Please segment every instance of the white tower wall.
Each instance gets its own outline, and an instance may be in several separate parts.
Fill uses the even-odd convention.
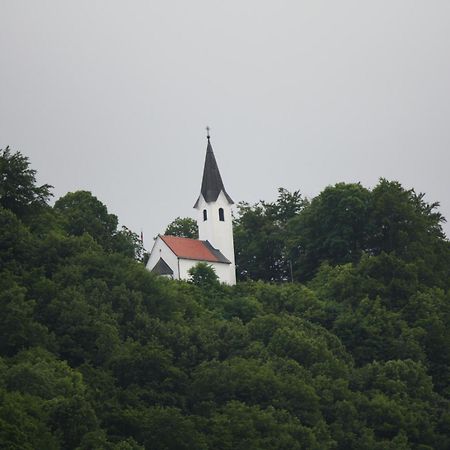
[[[232,263],[228,265],[230,273],[228,278],[233,286],[236,282],[236,275],[232,220],[231,207],[230,203],[222,191],[221,191],[216,201],[206,202],[202,194],[196,207],[198,214],[197,220],[199,231],[199,240],[208,240],[213,247],[219,250]],[[219,209],[223,210],[223,220],[221,220]],[[204,211],[206,211],[206,220],[204,220]]]

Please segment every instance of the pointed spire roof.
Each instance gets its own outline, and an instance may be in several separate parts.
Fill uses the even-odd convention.
[[[216,201],[221,191],[223,192],[228,201],[233,205],[233,201],[226,191],[224,187],[223,183],[210,141],[209,132],[207,138],[208,141],[203,175],[201,189],[201,193],[207,203]],[[195,208],[198,204],[200,197],[199,198],[193,208]]]

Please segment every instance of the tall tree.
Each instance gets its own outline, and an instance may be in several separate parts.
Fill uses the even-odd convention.
[[[302,197],[299,191],[290,192],[283,188],[279,188],[277,200],[273,203],[261,201],[254,205],[243,203],[238,204],[238,214],[234,222],[234,236],[236,252],[237,277],[242,280],[248,279],[272,281],[283,281],[290,278],[290,269],[285,247],[286,241],[286,226],[289,220],[301,211],[307,203]]]
[[[44,206],[52,194],[49,190],[53,187],[47,184],[39,186],[36,183],[36,170],[30,168],[30,163],[28,158],[24,156],[19,152],[11,153],[10,148],[6,146],[6,149],[0,149],[0,205],[5,208],[10,210],[22,218],[31,208],[35,207]]]
[[[107,207],[88,191],[77,191],[68,193],[55,202],[54,209],[59,212],[63,220],[63,226],[68,233],[75,236],[80,236],[84,233],[88,233],[97,241],[102,244],[106,244],[111,238],[117,228],[118,222],[117,216],[108,213]]]
[[[288,245],[290,258],[293,260],[294,272],[297,278],[301,279],[310,278],[322,262],[327,261],[333,264],[338,264],[357,261],[366,247],[370,206],[370,191],[358,184],[351,184],[339,183],[334,186],[329,186],[288,223],[289,232]]]
[[[164,233],[165,235],[169,235],[188,238],[194,239],[198,239],[198,227],[197,222],[193,219],[189,217],[182,218],[178,217],[172,221],[167,227]]]
[[[430,203],[425,202],[423,193],[417,194],[414,189],[406,190],[398,182],[381,179],[377,186],[372,190],[372,202],[370,216],[372,231],[369,247],[372,253],[390,252],[394,251],[400,256],[408,258],[416,257],[423,251],[422,247],[430,244],[437,239],[444,239],[442,224],[446,220],[437,210],[439,202]]]

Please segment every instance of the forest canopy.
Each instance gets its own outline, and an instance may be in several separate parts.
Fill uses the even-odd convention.
[[[119,230],[118,219],[89,191],[68,193],[50,206],[51,185],[38,186],[28,158],[7,148],[0,151],[0,447],[12,449],[226,449],[450,449],[450,246],[442,231],[438,203],[426,203],[423,195],[403,188],[398,182],[383,179],[371,190],[356,183],[328,186],[313,200],[281,188],[276,202],[239,203],[234,226],[239,283],[232,287],[220,284],[205,266],[192,271],[192,282],[174,281],[152,275],[141,262],[144,249],[137,235],[124,227]],[[196,233],[192,223],[178,218],[171,226],[178,233]]]

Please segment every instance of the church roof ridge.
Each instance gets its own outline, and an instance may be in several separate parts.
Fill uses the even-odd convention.
[[[217,249],[212,246],[208,240],[200,240],[170,235],[158,235],[162,240],[172,251],[178,258],[221,263],[230,264],[230,261]]]

